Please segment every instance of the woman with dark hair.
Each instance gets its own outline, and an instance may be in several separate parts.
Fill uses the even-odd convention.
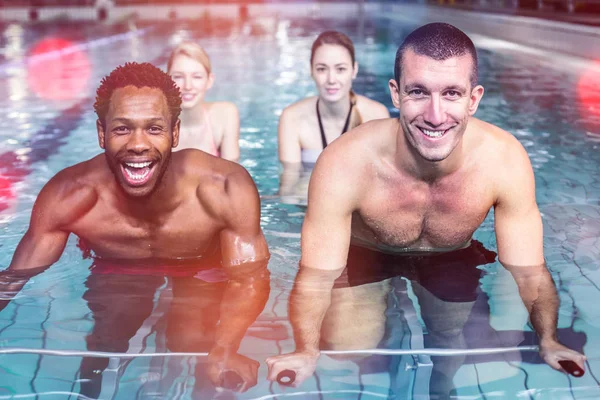
[[[352,89],[352,82],[358,72],[353,43],[345,34],[334,31],[328,31],[320,34],[312,45],[311,56],[311,74],[318,91],[318,95],[303,99],[285,108],[280,118],[278,135],[279,145],[279,159],[283,164],[304,163],[314,163],[323,149],[342,134],[364,122],[374,119],[389,118],[389,112],[383,104],[354,93]]]
[[[312,167],[325,147],[344,133],[366,121],[383,118],[389,118],[389,112],[383,104],[354,93],[352,89],[352,83],[358,72],[358,66],[352,41],[342,33],[334,31],[327,31],[320,34],[312,45],[311,56],[311,74],[319,95],[303,99],[285,108],[280,118],[278,131],[279,159],[284,167],[280,182],[280,195],[301,197],[300,202],[304,202],[306,195],[305,185],[298,185],[303,169]],[[283,201],[297,203],[298,199],[292,200],[291,198]]]

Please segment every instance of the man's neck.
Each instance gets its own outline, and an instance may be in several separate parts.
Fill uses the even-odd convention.
[[[439,161],[430,161],[425,159],[409,144],[401,124],[398,124],[397,139],[395,162],[399,169],[412,176],[416,179],[431,184],[459,170],[464,161],[463,148],[463,140],[461,140],[446,159]]]
[[[166,215],[173,211],[177,207],[180,202],[180,196],[177,195],[178,192],[175,187],[174,180],[172,179],[171,164],[162,177],[158,187],[153,192],[146,196],[140,197],[134,197],[126,195],[121,190],[120,201],[121,208],[124,212],[134,218],[151,223],[160,221]]]

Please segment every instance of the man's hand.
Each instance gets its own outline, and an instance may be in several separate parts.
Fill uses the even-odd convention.
[[[218,387],[222,387],[239,392],[244,392],[257,384],[257,378],[258,374],[259,362],[236,353],[227,353],[219,352],[217,353],[211,353],[208,358],[207,374],[212,383]],[[231,373],[237,374],[237,377]]]
[[[289,383],[289,386],[297,387],[301,385],[303,381],[312,376],[316,368],[316,364],[319,357],[320,353],[296,352],[272,357],[270,357],[266,360],[269,369],[268,380],[277,382],[278,376],[281,372],[288,370],[295,372],[295,380]]]
[[[578,352],[570,349],[566,347],[554,340],[549,340],[540,342],[540,355],[542,358],[548,365],[557,370],[565,373],[569,373],[558,363],[561,361],[566,360],[575,362],[584,372],[585,370],[585,363],[586,357]]]

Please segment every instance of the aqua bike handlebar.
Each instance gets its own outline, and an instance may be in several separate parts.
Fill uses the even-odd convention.
[[[562,361],[558,361],[558,362],[563,369],[571,375],[575,377],[581,377],[584,375],[585,371],[578,366],[574,361],[568,360],[560,360]]]
[[[396,350],[380,349],[374,349],[339,351],[322,351],[321,354],[337,355],[341,354],[398,355],[418,355],[441,356],[472,355],[495,354],[517,351],[539,351],[539,346],[518,346],[520,347],[500,348],[462,349],[417,349],[413,350],[401,349]],[[570,360],[562,360],[558,362],[566,372],[575,377],[582,377],[585,371],[579,367],[576,363]],[[292,386],[296,378],[296,371],[286,369],[282,371],[277,375],[276,379],[279,384],[286,386]]]

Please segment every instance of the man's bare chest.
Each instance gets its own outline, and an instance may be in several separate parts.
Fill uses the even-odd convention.
[[[221,227],[200,208],[181,207],[170,213],[158,217],[154,215],[139,215],[133,216],[116,209],[112,209],[105,207],[97,207],[72,226],[72,232],[84,240],[89,247],[100,257],[126,259],[159,258],[194,258],[203,256],[207,251],[212,251],[212,245],[216,239]]]
[[[382,248],[425,250],[433,250],[454,249],[465,245],[471,238],[476,229],[480,226],[493,204],[492,197],[484,188],[454,185],[436,190],[416,188],[374,191],[361,205],[360,210],[354,213],[352,223],[352,232],[354,237]]]

